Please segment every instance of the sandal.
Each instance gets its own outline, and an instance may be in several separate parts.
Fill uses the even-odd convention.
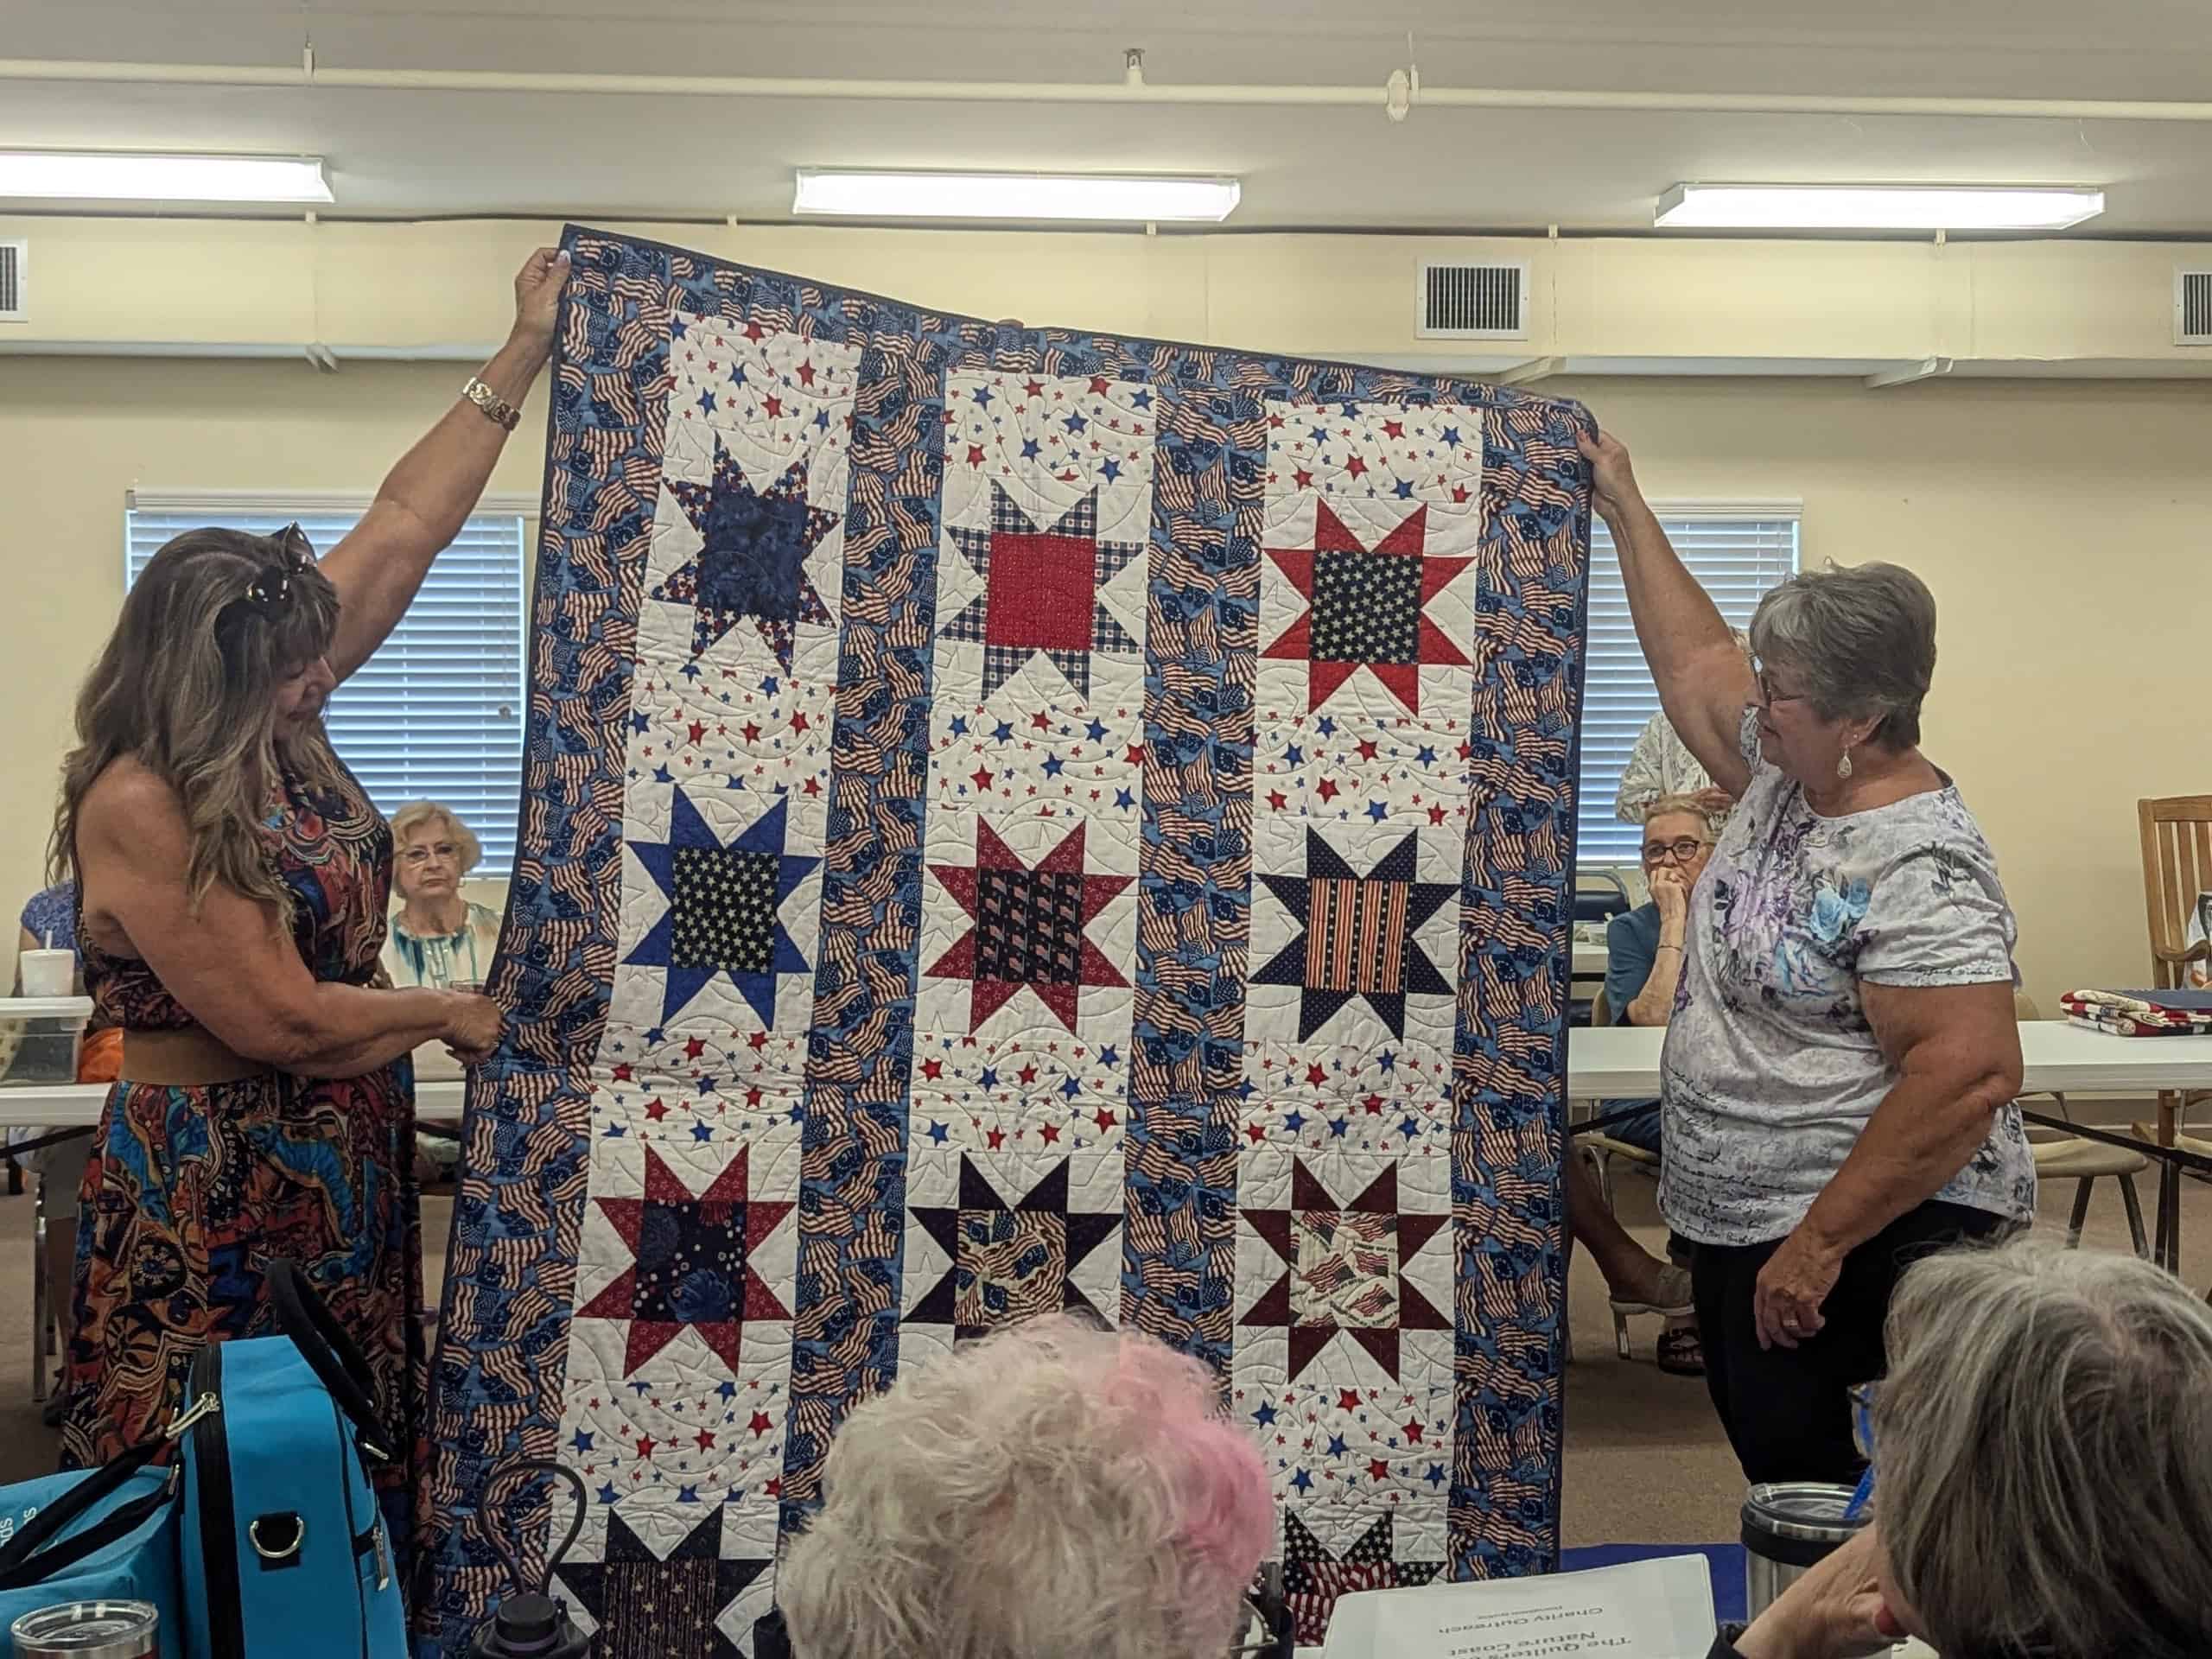
[[[1700,1333],[1694,1325],[1670,1328],[1662,1332],[1656,1343],[1656,1363],[1659,1370],[1669,1375],[1701,1377],[1706,1370],[1702,1357]]]
[[[1653,1314],[1678,1319],[1689,1317],[1694,1312],[1691,1276],[1687,1269],[1671,1265],[1662,1268],[1657,1283],[1657,1294],[1649,1301],[1618,1297],[1611,1299],[1610,1305],[1615,1315],[1626,1316]]]

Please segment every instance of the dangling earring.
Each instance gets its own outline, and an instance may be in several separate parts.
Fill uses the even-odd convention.
[[[1849,750],[1846,749],[1840,757],[1835,770],[1837,778],[1840,780],[1848,780],[1853,774],[1853,766]]]

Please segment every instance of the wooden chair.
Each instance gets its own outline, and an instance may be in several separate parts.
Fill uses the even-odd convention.
[[[2212,795],[2140,799],[2138,804],[2152,966],[2151,988],[2161,989],[2183,988],[2189,963],[2208,960],[2206,946],[2184,947],[2186,919],[2201,893],[2212,890]],[[2212,1098],[2212,1090],[2186,1093],[2162,1092],[2158,1097],[2158,1119],[2155,1137],[2145,1126],[2135,1125],[2138,1134],[2164,1146],[2178,1145],[2203,1155],[2212,1155],[2212,1142],[2184,1134],[2186,1114],[2190,1106]]]

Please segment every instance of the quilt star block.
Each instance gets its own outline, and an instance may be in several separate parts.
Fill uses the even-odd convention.
[[[987,700],[1037,656],[1047,659],[1080,697],[1090,693],[1092,652],[1135,656],[1139,643],[1103,603],[1100,593],[1146,551],[1142,543],[1102,541],[1098,530],[1097,489],[1090,490],[1050,524],[1039,525],[995,482],[991,486],[991,522],[988,530],[951,526],[947,534],[982,582],[982,590],[940,625],[941,638],[983,647],[982,694]]]
[[[1405,1037],[1408,997],[1450,997],[1451,985],[1415,935],[1459,891],[1453,883],[1418,880],[1420,833],[1408,831],[1362,875],[1317,830],[1306,830],[1306,868],[1299,874],[1261,872],[1260,879],[1298,927],[1297,936],[1252,975],[1254,985],[1295,986],[1300,990],[1297,1038],[1302,1042],[1319,1031],[1355,997],[1360,998],[1392,1037]]]
[[[682,1541],[665,1556],[657,1555],[617,1510],[609,1514],[603,1558],[597,1561],[563,1560],[557,1577],[599,1627],[594,1653],[601,1659],[664,1659],[672,1654],[736,1659],[741,1650],[721,1626],[725,1611],[774,1563],[770,1557],[726,1559],[722,1554],[726,1511],[720,1505],[706,1510]]]
[[[832,617],[806,571],[806,558],[839,524],[839,515],[809,504],[807,461],[799,459],[763,486],[757,486],[717,435],[709,480],[703,483],[672,480],[664,484],[701,540],[700,550],[650,590],[651,599],[694,608],[691,658],[702,658],[741,621],[751,620],[784,674],[792,672],[795,627],[801,621],[828,626]]]
[[[634,1263],[577,1311],[577,1318],[629,1321],[625,1374],[635,1374],[684,1331],[690,1330],[734,1373],[740,1369],[743,1332],[748,1322],[790,1321],[790,1310],[754,1268],[752,1258],[797,1205],[753,1198],[748,1192],[749,1147],[744,1147],[703,1192],[695,1193],[651,1146],[645,1151],[644,1192],[639,1198],[601,1197],[594,1203],[634,1254]]]
[[[710,984],[725,978],[768,1029],[774,1027],[778,976],[810,971],[786,928],[781,908],[820,861],[816,855],[787,851],[790,798],[779,796],[763,815],[726,843],[693,801],[690,786],[677,785],[665,841],[632,841],[631,849],[667,902],[665,910],[623,959],[627,963],[666,970],[661,1020],[664,1024],[691,1005]]]
[[[1309,710],[1319,710],[1358,671],[1363,667],[1412,714],[1421,713],[1421,669],[1423,664],[1468,667],[1467,654],[1426,613],[1428,605],[1474,561],[1426,554],[1429,508],[1421,504],[1370,549],[1326,503],[1318,503],[1311,546],[1266,549],[1266,556],[1306,601],[1306,611],[1266,648],[1264,657],[1307,664]]]
[[[1076,826],[1032,868],[980,817],[975,823],[973,865],[932,864],[931,872],[974,924],[927,971],[933,977],[971,982],[970,1030],[978,1030],[1023,988],[1029,988],[1071,1034],[1077,1030],[1079,994],[1086,987],[1126,988],[1128,982],[1088,937],[1085,931],[1107,905],[1132,884],[1132,878],[1090,872],[1084,862],[1086,825]]]
[[[1339,1334],[1361,1347],[1392,1382],[1401,1377],[1402,1332],[1452,1331],[1452,1319],[1416,1285],[1407,1268],[1450,1219],[1450,1214],[1401,1211],[1397,1162],[1390,1160],[1357,1195],[1344,1202],[1333,1196],[1303,1156],[1293,1160],[1288,1204],[1277,1209],[1246,1204],[1242,1218],[1280,1262],[1281,1269],[1243,1310],[1238,1325],[1286,1331],[1288,1341],[1288,1381],[1296,1382]]]
[[[1432,1583],[1445,1567],[1441,1560],[1400,1562],[1395,1558],[1394,1517],[1386,1513],[1366,1528],[1341,1554],[1324,1546],[1294,1510],[1285,1514],[1283,1551],[1285,1597],[1296,1624],[1295,1640],[1300,1646],[1320,1647],[1325,1640],[1329,1616],[1338,1597],[1357,1592],[1417,1586]]]

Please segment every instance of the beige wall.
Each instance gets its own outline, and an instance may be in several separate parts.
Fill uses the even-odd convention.
[[[1921,571],[1942,602],[1942,665],[1926,721],[1929,752],[1955,775],[1995,844],[2022,923],[2021,963],[2045,1008],[2069,982],[2140,981],[2146,965],[2133,811],[2138,796],[2212,789],[2212,747],[2184,707],[2202,708],[2212,655],[2212,397],[2190,384],[1937,382],[1880,393],[1847,381],[1637,379],[1556,384],[1590,403],[1630,441],[1653,495],[1802,498],[1807,559],[1892,557]],[[72,690],[119,601],[123,496],[130,486],[365,489],[444,404],[461,373],[449,365],[349,364],[332,376],[296,363],[0,357],[0,493],[9,526],[0,639],[12,717],[0,778],[0,894],[28,890],[36,875]],[[493,486],[530,493],[537,488],[542,408],[531,409]]]

